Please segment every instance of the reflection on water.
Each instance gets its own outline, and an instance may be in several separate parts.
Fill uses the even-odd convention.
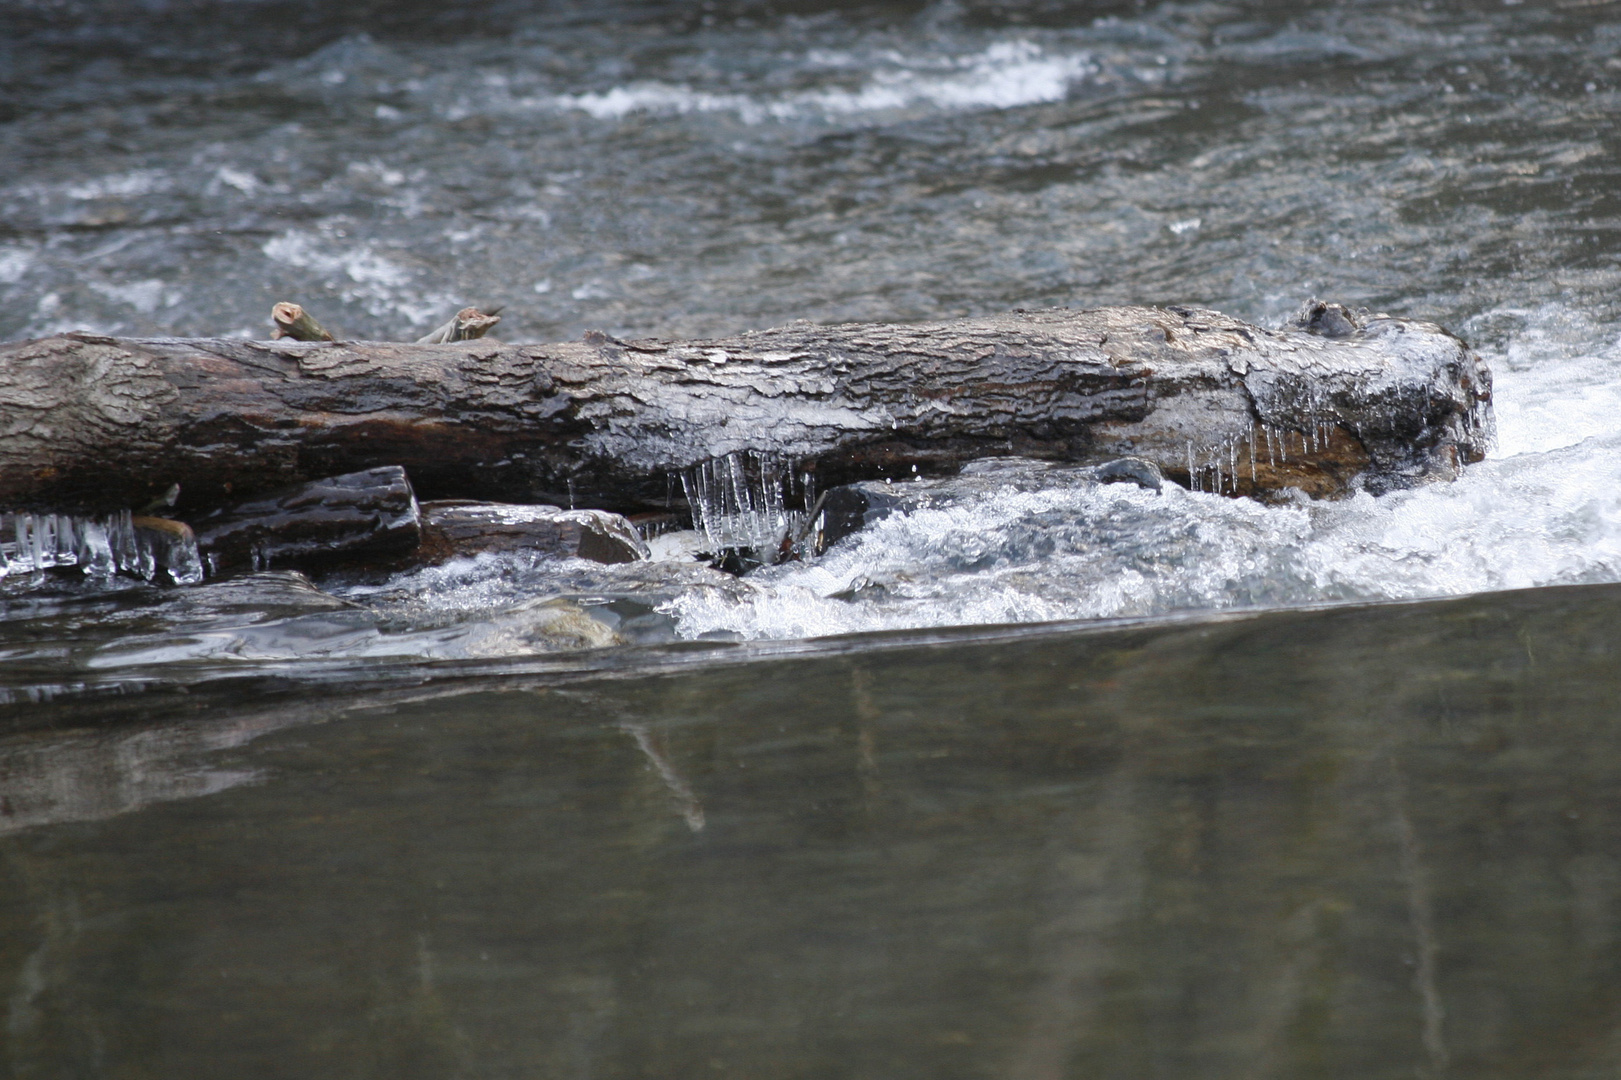
[[[1612,1075],[1621,1063],[1621,740],[1621,586],[1593,585],[1399,606],[1268,613],[1247,618],[871,648],[548,687],[541,679],[481,678],[378,695],[240,701],[197,728],[181,694],[129,700],[118,727],[0,741],[9,836],[0,840],[0,970],[10,1075],[1306,1077]]]

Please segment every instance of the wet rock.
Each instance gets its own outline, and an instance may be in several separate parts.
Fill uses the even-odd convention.
[[[454,557],[490,552],[526,551],[612,564],[648,559],[650,553],[635,526],[622,516],[598,510],[567,510],[551,505],[521,505],[461,500],[429,502],[422,505],[422,541],[417,557],[424,563],[440,563]]]
[[[1305,304],[1296,317],[1295,324],[1297,328],[1317,336],[1333,339],[1349,338],[1366,327],[1366,314],[1355,312],[1340,304],[1312,299]]]
[[[1086,469],[1076,470],[1078,474],[1088,474],[1099,483],[1132,482],[1145,489],[1157,491],[1162,490],[1164,480],[1160,469],[1154,462],[1139,458],[1129,457],[1119,459]]]
[[[260,621],[324,612],[356,610],[358,606],[318,589],[302,572],[291,570],[270,570],[238,575],[174,593],[162,610],[170,617],[189,620],[202,620],[251,616]]]
[[[396,556],[416,548],[421,537],[420,511],[403,467],[386,466],[310,482],[222,509],[195,521],[196,540],[204,557],[215,571],[238,568],[310,567],[357,559]]]
[[[485,658],[533,655],[539,653],[608,647],[624,644],[626,640],[610,625],[594,617],[578,604],[569,599],[539,599],[504,611],[487,620],[463,625],[446,634],[440,649],[446,658]]]
[[[1128,456],[1094,466],[1074,467],[1016,458],[987,459],[967,465],[957,477],[905,482],[869,481],[833,488],[826,494],[814,548],[819,555],[841,539],[895,513],[906,513],[931,506],[946,504],[993,487],[1014,486],[1037,488],[1061,478],[1070,483],[1133,483],[1147,490],[1160,491],[1165,480],[1155,462]]]

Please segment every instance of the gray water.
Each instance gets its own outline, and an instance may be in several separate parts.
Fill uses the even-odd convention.
[[[140,711],[83,701],[57,712],[64,725],[122,716],[125,724],[0,742],[0,977],[6,1012],[0,1067],[8,1076],[773,1077],[1601,1077],[1621,1068],[1621,782],[1617,779],[1621,586],[1578,586],[1388,607],[1228,616],[1173,625],[853,640],[796,657],[717,643],[736,663],[662,653],[660,672],[568,680],[511,672],[428,686],[401,679],[366,690],[155,693]]]
[[[655,540],[660,559],[616,566],[494,555],[391,576],[260,574],[181,587],[60,568],[0,580],[0,1075],[30,1076],[1597,1077],[1616,1073],[1621,887],[1614,735],[1621,696],[1621,233],[1617,197],[1621,5],[1606,3],[711,3],[23,2],[0,7],[0,340],[81,328],[116,334],[267,335],[270,304],[295,299],[350,337],[415,338],[467,303],[502,305],[505,340],[723,333],[792,321],[928,319],[1046,304],[1199,303],[1274,326],[1311,295],[1441,322],[1478,347],[1495,372],[1498,448],[1456,483],[1329,503],[1260,504],[1197,492],[1096,485],[1034,463],[991,467],[809,560],[732,577]]]

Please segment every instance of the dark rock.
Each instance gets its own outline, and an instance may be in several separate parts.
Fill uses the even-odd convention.
[[[418,554],[422,562],[437,563],[454,557],[474,555],[482,552],[527,551],[606,563],[635,562],[649,557],[648,549],[634,525],[620,515],[598,510],[569,510],[547,505],[521,505],[460,500],[429,502],[422,505],[423,540]]]
[[[1139,458],[1127,457],[1108,462],[1082,471],[1090,474],[1092,478],[1101,483],[1132,482],[1145,489],[1160,491],[1163,486],[1163,477],[1160,469],[1154,462]]]
[[[1365,328],[1366,318],[1340,304],[1319,301],[1314,299],[1306,303],[1296,317],[1295,323],[1298,328],[1317,336],[1333,339],[1349,338]]]
[[[194,522],[199,548],[213,569],[324,566],[355,559],[396,556],[416,548],[421,536],[420,512],[403,467],[387,466],[311,482],[224,508]]]

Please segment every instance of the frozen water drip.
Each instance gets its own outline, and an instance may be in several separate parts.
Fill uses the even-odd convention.
[[[684,470],[679,477],[692,514],[694,528],[704,536],[712,553],[749,550],[765,557],[761,561],[774,562],[785,537],[796,535],[805,518],[805,511],[788,509],[794,500],[808,508],[813,492],[813,474],[795,471],[792,461],[767,452],[735,451]]]
[[[76,567],[87,577],[103,581],[118,572],[152,581],[162,573],[176,584],[193,584],[203,579],[203,565],[195,540],[189,534],[161,535],[137,528],[128,510],[103,518],[54,514],[0,513],[0,578],[26,573],[33,581],[41,581],[47,569]]]

